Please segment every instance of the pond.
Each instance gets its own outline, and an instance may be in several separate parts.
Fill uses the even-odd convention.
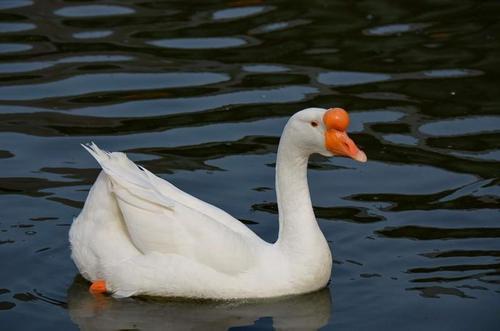
[[[149,1],[4,0],[0,2],[0,324],[4,330],[204,329],[361,330],[496,330],[500,322],[500,89],[498,70],[500,63],[500,3],[493,1],[328,1],[324,0],[294,1],[234,0],[220,1]],[[311,157],[309,169],[309,183],[316,216],[335,258],[329,288],[308,295],[260,301],[206,302],[152,298],[94,299],[70,258],[68,231],[100,169],[95,161],[79,144],[93,141],[106,150],[125,152],[136,162],[188,192],[229,212],[270,243],[277,239],[278,225],[274,178],[277,145],[284,125],[293,112],[310,107],[343,107],[351,113],[350,135],[369,157],[365,164],[342,158]]]

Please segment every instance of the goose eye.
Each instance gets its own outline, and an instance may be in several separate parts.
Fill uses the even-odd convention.
[[[312,127],[317,127],[318,125],[319,124],[315,121],[313,121],[311,122],[310,123]]]

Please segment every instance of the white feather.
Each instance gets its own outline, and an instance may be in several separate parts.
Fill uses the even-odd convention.
[[[306,135],[311,129],[309,119],[321,121],[325,109],[308,109],[294,115],[287,125],[280,142],[277,165],[277,189],[280,218],[280,236],[275,244],[266,243],[241,222],[217,207],[195,198],[129,160],[125,154],[105,152],[93,143],[83,146],[97,161],[103,169],[91,190],[82,211],[72,224],[69,235],[72,251],[72,257],[83,276],[91,281],[104,278],[108,289],[116,296],[128,296],[141,294],[206,298],[257,298],[309,292],[325,286],[330,278],[331,256],[328,245],[315,220],[308,191],[306,171],[308,154],[302,150],[296,139],[310,140]],[[314,138],[321,144],[323,140]],[[305,123],[301,132],[301,123]]]

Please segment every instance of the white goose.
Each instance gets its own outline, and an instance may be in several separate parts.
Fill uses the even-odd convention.
[[[69,233],[73,259],[83,277],[92,282],[90,290],[95,293],[107,292],[118,297],[146,295],[223,299],[272,297],[310,292],[325,287],[330,277],[332,261],[330,249],[318,225],[312,208],[307,181],[307,165],[309,156],[315,152],[326,156],[343,155],[365,163],[366,156],[345,133],[350,120],[347,114],[342,108],[328,109],[308,108],[293,115],[286,125],[279,143],[276,166],[276,187],[279,216],[279,239],[273,244],[264,241],[242,223],[225,212],[186,193],[129,160],[123,153],[106,153],[93,144],[84,146],[96,159],[103,169],[89,193],[83,209],[73,223]]]

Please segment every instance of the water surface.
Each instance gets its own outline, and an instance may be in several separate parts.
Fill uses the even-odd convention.
[[[500,4],[493,1],[422,1],[418,3],[322,1],[293,2],[287,1],[44,1],[0,0],[0,326],[9,330],[142,329],[172,329],[395,330],[496,330],[500,324],[500,187],[500,101],[498,74],[500,51]],[[279,137],[289,115],[310,106],[347,108],[350,112],[352,137],[367,153],[369,162],[363,165],[347,159],[314,157],[310,161],[309,180],[315,213],[334,254],[333,274],[328,289],[308,295],[264,301],[206,302],[143,298],[94,300],[71,260],[67,237],[73,217],[77,215],[98,172],[97,164],[78,144],[92,140],[107,150],[127,152],[133,160],[196,196],[227,210],[268,241],[275,241],[278,228],[273,166]]]

